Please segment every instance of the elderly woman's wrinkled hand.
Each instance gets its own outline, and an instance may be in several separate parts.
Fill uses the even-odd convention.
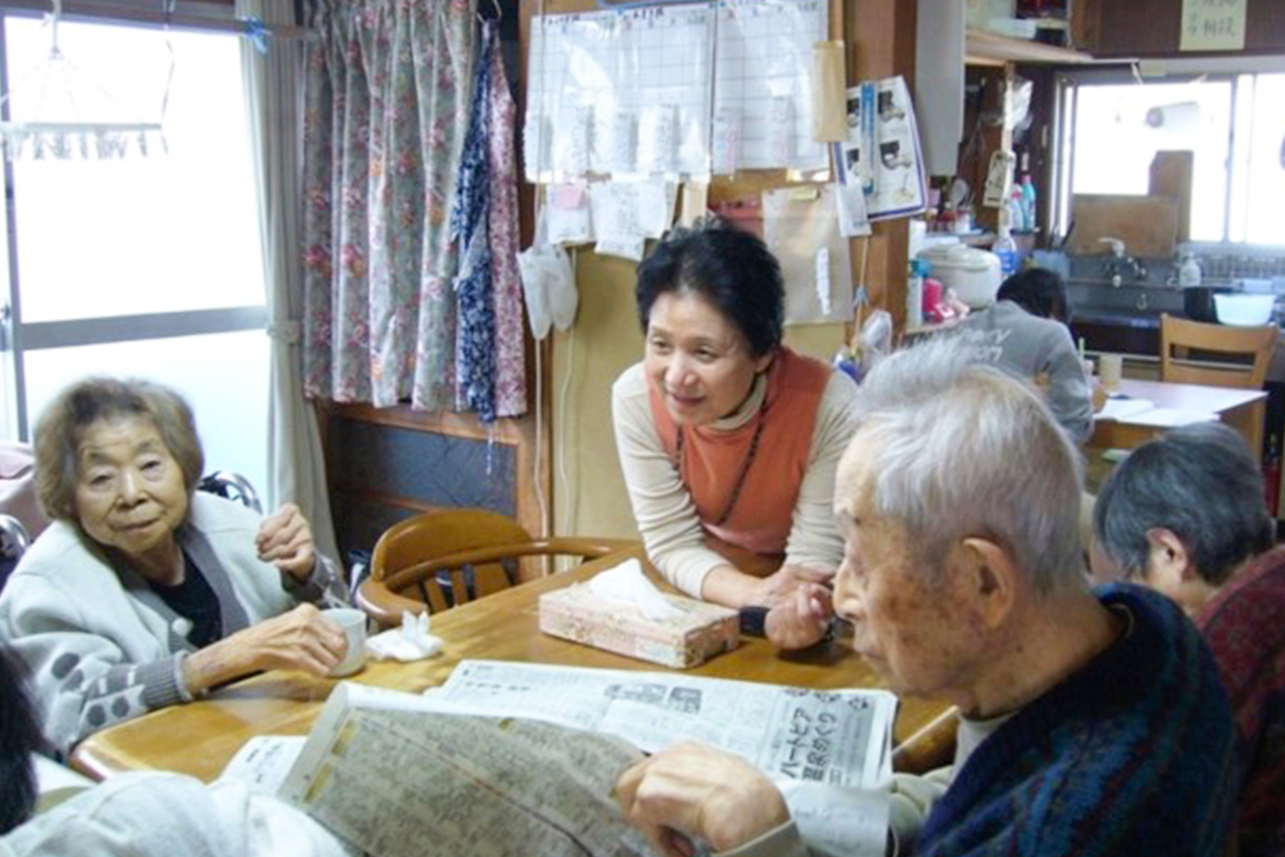
[[[625,819],[643,832],[659,852],[669,857],[690,857],[696,852],[692,839],[701,839],[718,852],[741,846],[788,821],[789,811],[780,792],[763,773],[739,757],[698,744],[686,741],[636,763],[621,775],[614,790]]]
[[[337,624],[323,616],[314,605],[304,603],[286,613],[244,629],[190,655],[184,662],[185,681],[189,690],[195,693],[256,671],[271,669],[295,669],[323,677],[342,660],[347,648],[346,637]]]
[[[185,681],[189,690],[195,693],[256,671],[272,669],[296,669],[318,676],[325,676],[341,661],[347,651],[347,640],[341,628],[311,604],[305,603],[286,613],[246,628],[190,655],[184,662]]]
[[[295,504],[287,502],[274,514],[264,520],[256,537],[256,545],[260,559],[274,564],[280,570],[301,580],[305,579],[312,573],[316,560],[313,536],[309,523]]]
[[[783,650],[803,649],[818,643],[826,636],[833,615],[832,591],[828,586],[814,583],[803,583],[796,588],[791,595],[778,601],[771,609],[766,617],[765,626],[767,637],[776,648]]]

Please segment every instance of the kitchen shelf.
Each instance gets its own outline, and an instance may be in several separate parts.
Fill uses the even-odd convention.
[[[1030,40],[1017,39],[981,30],[967,29],[966,34],[965,61],[968,66],[1001,66],[1007,63],[1036,64],[1082,64],[1095,62],[1094,57],[1087,53]]]

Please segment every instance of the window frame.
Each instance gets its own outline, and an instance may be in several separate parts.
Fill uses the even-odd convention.
[[[1070,226],[1070,212],[1074,179],[1073,137],[1079,90],[1082,86],[1137,84],[1180,84],[1198,81],[1227,83],[1232,91],[1227,132],[1228,170],[1227,189],[1222,202],[1222,235],[1219,239],[1199,242],[1236,247],[1273,247],[1280,246],[1232,238],[1237,187],[1245,185],[1250,179],[1245,175],[1246,165],[1238,162],[1237,112],[1243,97],[1241,78],[1248,76],[1252,80],[1250,87],[1255,87],[1260,74],[1279,74],[1283,70],[1273,67],[1254,67],[1236,71],[1221,67],[1214,70],[1191,68],[1145,77],[1137,64],[1104,67],[1062,69],[1055,73],[1053,80],[1052,110],[1054,131],[1051,158],[1051,235],[1065,236]]]
[[[33,322],[23,322],[17,236],[16,201],[22,190],[16,184],[13,162],[0,157],[4,204],[0,209],[0,229],[5,243],[0,248],[8,276],[8,289],[0,289],[0,398],[0,411],[9,416],[6,424],[0,426],[0,436],[15,437],[24,442],[31,443],[25,360],[26,353],[39,350],[267,329],[269,319],[266,283],[262,304],[178,311]],[[215,34],[239,33],[241,26],[235,19],[232,4],[179,3],[169,20],[160,12],[126,0],[112,5],[84,1],[68,5],[74,13],[63,12],[62,21],[158,30],[170,26],[177,30]],[[45,4],[8,0],[0,5],[0,94],[9,92],[8,20],[13,17],[41,17]],[[0,120],[8,121],[11,116],[7,99],[0,101]]]

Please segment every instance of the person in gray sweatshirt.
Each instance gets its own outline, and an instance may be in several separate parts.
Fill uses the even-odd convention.
[[[978,361],[992,363],[1019,376],[1035,382],[1043,391],[1054,416],[1075,442],[1084,443],[1092,433],[1094,407],[1092,387],[1069,330],[1070,311],[1065,285],[1058,274],[1047,269],[1031,268],[1010,276],[1000,287],[995,305],[966,317],[958,328],[958,334],[968,342]]]

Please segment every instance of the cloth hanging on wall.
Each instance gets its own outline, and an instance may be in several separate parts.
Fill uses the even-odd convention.
[[[458,260],[448,234],[449,213],[469,111],[467,95],[475,47],[475,0],[446,3],[398,3],[391,0],[317,0],[312,24],[319,37],[311,45],[305,88],[307,116],[304,138],[305,250],[303,367],[306,393],[311,397],[391,406],[408,397],[417,409],[445,410],[454,404],[453,361],[456,308],[451,286]]]
[[[491,47],[487,61],[491,64],[489,153],[490,187],[488,220],[492,263],[492,290],[495,304],[496,356],[495,408],[499,417],[518,417],[527,411],[522,290],[517,261],[520,250],[517,173],[514,145],[516,138],[516,113],[497,40]]]
[[[462,250],[462,265],[454,284],[458,310],[458,323],[455,354],[456,358],[457,403],[460,407],[475,410],[483,423],[495,421],[495,311],[493,302],[488,220],[490,191],[489,159],[490,91],[492,65],[488,60],[495,42],[493,24],[483,24],[480,54],[476,69],[469,124],[461,157],[460,173],[451,216],[451,237]]]

